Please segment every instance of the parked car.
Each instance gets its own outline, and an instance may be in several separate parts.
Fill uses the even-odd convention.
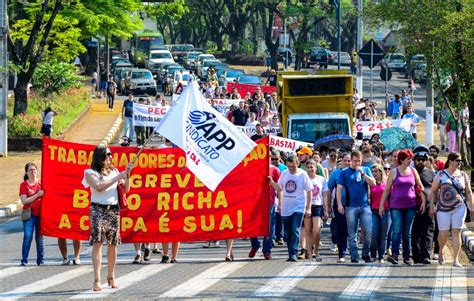
[[[119,58],[119,59],[112,60],[110,65],[112,70],[116,68],[119,64],[121,67],[127,67],[127,66],[131,67],[134,65],[127,59],[123,58]]]
[[[194,67],[195,71],[198,72],[198,69],[202,62],[202,61],[206,60],[210,60],[215,59],[213,60],[217,59],[211,54],[206,54],[202,53],[198,55],[195,60]]]
[[[141,95],[146,94],[155,96],[157,93],[157,86],[153,74],[149,70],[145,69],[134,69],[130,71],[131,92],[135,95]]]
[[[384,61],[387,65],[389,69],[389,70],[393,70],[402,72],[406,71],[406,59],[404,55],[400,53],[389,53],[385,56]]]
[[[151,71],[152,72],[156,74],[161,66],[166,63],[174,63],[174,61],[170,51],[166,50],[150,50],[148,57],[145,61],[145,67]]]
[[[340,64],[344,66],[349,66],[351,63],[351,57],[349,53],[345,52],[340,52]],[[338,63],[338,55],[337,51],[330,51],[332,52],[331,57],[331,63],[337,65]]]
[[[198,67],[198,69],[197,73],[198,77],[205,80],[206,78],[207,80],[207,71],[210,66],[215,66],[220,64],[220,61],[216,59],[212,59],[208,60],[203,60],[201,64]]]
[[[412,78],[414,78],[414,74],[415,68],[416,67],[418,63],[426,63],[425,58],[423,54],[416,54],[418,55],[413,55],[410,59],[408,64],[407,65],[406,69],[405,78],[408,78],[409,76]]]
[[[260,85],[262,84],[259,77],[254,75],[239,75],[235,80],[236,83],[243,84]]]
[[[304,59],[304,64],[303,62],[304,67],[308,68],[315,64],[319,64],[321,68],[323,68],[327,69],[328,65],[330,62],[332,58],[332,54],[330,50],[319,48],[315,49],[312,49],[309,55]]]
[[[184,59],[184,61],[183,63],[185,68],[188,69],[195,69],[194,64],[195,64],[195,60],[199,54],[202,54],[202,52],[198,51],[192,51],[187,53]]]
[[[193,51],[194,47],[193,45],[189,44],[179,44],[175,45],[172,45],[170,50],[173,56],[173,59],[177,62],[182,63],[188,52]]]
[[[244,70],[226,69],[221,69],[223,70],[219,70],[217,74],[218,78],[219,86],[222,86],[227,87],[227,83],[231,82],[235,82],[235,81],[239,75],[245,75],[245,71]]]

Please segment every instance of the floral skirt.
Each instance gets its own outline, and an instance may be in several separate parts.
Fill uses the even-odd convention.
[[[90,218],[91,228],[90,237],[89,241],[91,245],[96,242],[100,242],[113,245],[119,244],[121,243],[119,221],[120,221],[119,210],[118,208],[114,209],[108,209],[97,206],[92,203],[90,207]]]

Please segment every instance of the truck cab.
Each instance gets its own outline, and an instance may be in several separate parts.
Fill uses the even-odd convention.
[[[351,135],[353,123],[352,91],[353,85],[353,79],[351,75],[339,73],[332,74],[327,71],[323,74],[317,75],[283,75],[280,93],[283,131],[283,136],[291,139],[313,143],[317,140],[325,136],[337,134]]]

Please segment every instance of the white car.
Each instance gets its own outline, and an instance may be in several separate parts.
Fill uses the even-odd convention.
[[[194,65],[195,71],[197,72],[199,67],[202,63],[203,60],[208,60],[217,59],[211,54],[202,54],[204,53],[200,54],[196,57]]]
[[[219,60],[215,59],[212,59],[208,60],[203,60],[201,64],[198,67],[197,75],[200,77],[198,78],[207,79],[207,71],[210,66],[217,65],[221,63]]]
[[[184,67],[187,69],[196,69],[194,68],[195,62],[195,60],[198,56],[199,55],[203,53],[199,51],[192,51],[187,53],[185,58],[184,59]]]
[[[166,50],[150,50],[148,57],[145,61],[145,67],[151,71],[151,72],[156,74],[162,65],[166,63],[175,63],[175,62],[170,51]]]

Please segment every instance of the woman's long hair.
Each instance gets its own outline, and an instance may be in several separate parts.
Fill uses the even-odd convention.
[[[446,163],[445,164],[445,169],[448,169],[451,161],[454,161],[460,158],[460,157],[459,153],[455,152],[452,152],[448,154]]]
[[[101,174],[107,173],[113,169],[112,165],[107,164],[106,161],[108,149],[106,146],[100,145],[95,148],[93,155],[91,166],[91,169],[96,171]]]
[[[386,175],[385,171],[382,165],[378,164],[375,164],[371,167],[376,169],[381,173],[382,179],[382,183],[385,183],[386,181],[387,176]]]
[[[38,171],[38,169],[35,163],[30,162],[26,164],[25,167],[24,181],[28,180],[28,175],[27,173],[30,166],[34,166]]]

